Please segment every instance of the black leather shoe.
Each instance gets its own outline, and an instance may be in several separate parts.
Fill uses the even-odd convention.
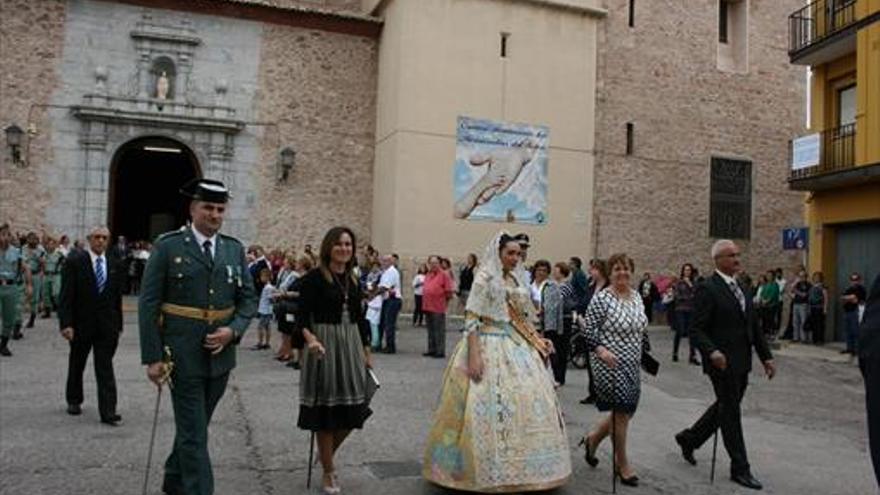
[[[23,333],[22,333],[19,328],[18,330],[14,331],[12,338],[14,340],[21,340],[23,337]]]
[[[676,443],[680,446],[681,450],[682,456],[690,465],[696,466],[697,462],[694,456],[694,449],[686,444],[684,437],[684,432],[681,432],[675,435],[675,439]]]
[[[69,404],[67,408],[67,413],[70,415],[78,415],[82,414],[82,410],[80,405],[76,404]]]
[[[760,490],[764,487],[760,482],[749,473],[743,473],[730,476],[732,481],[744,487],[756,490]]]
[[[436,353],[432,352],[426,352],[421,354],[423,355],[421,356],[426,357],[435,357]]]
[[[109,417],[101,419],[101,423],[106,424],[112,426],[120,426],[122,418],[119,414],[115,414]]]
[[[589,396],[579,401],[580,404],[591,404],[595,403],[595,399],[596,400],[594,395],[589,395]]]

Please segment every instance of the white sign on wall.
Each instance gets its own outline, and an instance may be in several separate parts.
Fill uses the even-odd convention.
[[[819,165],[820,161],[820,133],[816,133],[792,140],[792,171]]]

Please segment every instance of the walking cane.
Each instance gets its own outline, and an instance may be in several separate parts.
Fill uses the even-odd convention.
[[[147,495],[151,465],[158,422],[158,416],[160,407],[162,392],[162,385],[167,382],[171,388],[170,377],[174,367],[174,364],[172,360],[170,348],[166,346],[164,349],[163,364],[163,369],[159,381],[156,400],[154,410],[146,467],[142,492],[143,495]]]
[[[715,473],[716,461],[717,450],[718,438],[718,430],[720,429],[720,425],[717,420],[719,413],[716,409],[716,428],[714,433],[713,448],[710,475],[710,484],[714,484]]]
[[[308,464],[307,479],[307,489],[310,489],[313,466],[315,439],[315,432],[313,429],[310,434],[310,448]],[[318,397],[321,391],[321,383],[322,360],[319,356],[318,358],[315,375],[316,376],[315,383],[315,396],[313,402],[313,408],[317,407]]]

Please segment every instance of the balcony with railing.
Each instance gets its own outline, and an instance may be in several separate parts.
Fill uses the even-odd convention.
[[[819,139],[819,164],[814,166],[792,170],[789,179],[790,188],[794,190],[816,190],[842,186],[864,179],[863,172],[868,172],[868,167],[857,167],[855,158],[856,124],[847,124],[821,132]]]
[[[816,0],[789,15],[789,54],[791,63],[806,65],[816,65],[827,62],[854,51],[856,47],[856,32],[860,23],[856,12],[856,0]]]

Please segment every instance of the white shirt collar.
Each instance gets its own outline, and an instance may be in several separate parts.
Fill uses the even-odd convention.
[[[725,283],[729,286],[731,283],[736,284],[736,280],[732,277],[716,269],[715,272],[720,276],[721,276]]]
[[[207,237],[200,232],[194,227],[192,227],[192,231],[199,249],[202,250],[205,241],[211,241],[211,248],[212,258],[216,253],[216,242],[217,236],[216,232],[212,237]]]
[[[89,254],[91,261],[93,267],[94,267],[98,258],[101,258],[106,268],[106,253],[101,253],[103,254],[99,255],[95,253],[89,248],[87,250]]]

